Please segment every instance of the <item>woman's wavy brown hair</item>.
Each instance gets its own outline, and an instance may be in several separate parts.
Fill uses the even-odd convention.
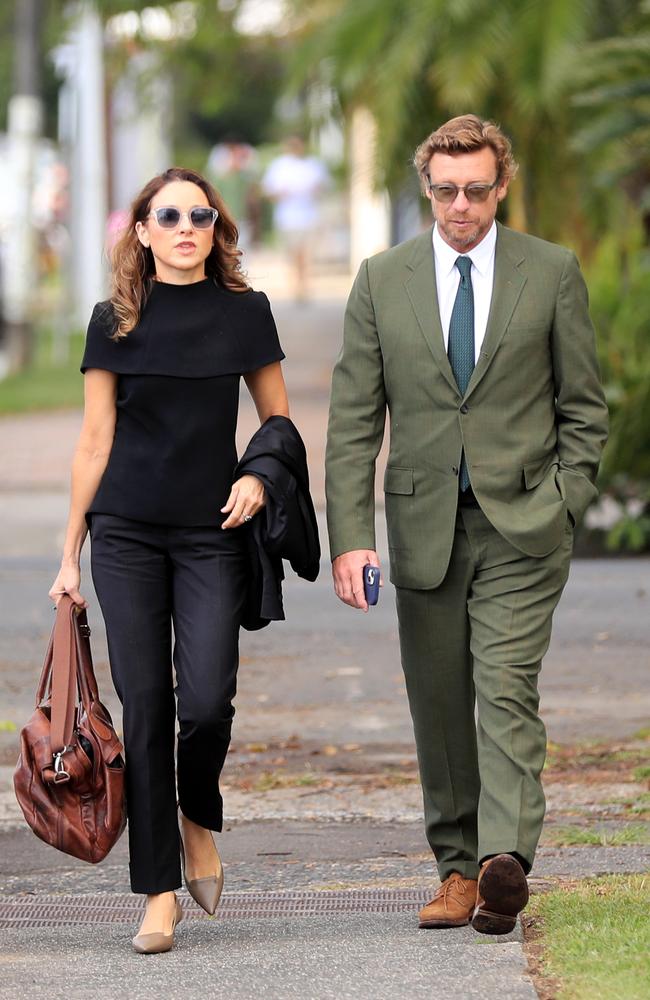
[[[172,167],[149,181],[132,203],[129,219],[125,229],[110,253],[112,280],[111,300],[116,320],[114,339],[123,338],[136,326],[151,290],[155,274],[155,264],[152,251],[139,241],[135,227],[137,222],[146,222],[153,197],[167,184],[174,181],[188,181],[198,186],[205,194],[210,205],[218,210],[219,215],[214,226],[212,248],[205,262],[206,275],[225,288],[237,292],[249,291],[249,287],[241,270],[241,250],[237,248],[238,230],[217,190],[199,173],[187,168]]]

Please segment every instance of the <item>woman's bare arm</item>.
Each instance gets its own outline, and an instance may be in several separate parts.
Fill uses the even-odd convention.
[[[86,607],[87,603],[79,592],[80,574],[79,564],[81,552],[87,532],[85,515],[97,490],[108,461],[113,442],[116,418],[116,399],[117,377],[114,373],[99,369],[89,369],[84,378],[84,414],[82,426],[72,463],[70,508],[63,549],[61,568],[48,595],[57,603],[62,593],[68,593],[76,603]]]
[[[276,415],[289,416],[289,404],[280,362],[275,362],[243,376],[256,407],[261,424],[271,416]],[[224,529],[239,527],[245,522],[245,517],[253,517],[265,504],[265,493],[263,484],[254,475],[244,475],[233,484],[228,500],[221,512],[229,515],[222,525]]]
[[[275,362],[244,375],[244,379],[255,404],[260,421],[263,424],[270,416],[277,415],[289,416],[289,406],[286,388],[280,362]]]

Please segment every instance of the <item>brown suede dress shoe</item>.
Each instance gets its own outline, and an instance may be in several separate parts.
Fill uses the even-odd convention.
[[[464,878],[458,872],[453,872],[441,885],[430,902],[419,913],[419,928],[441,928],[463,926],[469,924],[476,904],[477,892],[477,881]]]
[[[529,897],[529,891],[525,873],[518,861],[509,854],[499,854],[484,863],[479,874],[477,904],[472,920],[472,927],[481,934],[506,934],[514,929],[518,913],[526,907]]]

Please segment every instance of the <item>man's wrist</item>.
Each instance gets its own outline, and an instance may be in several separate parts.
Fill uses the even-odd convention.
[[[341,549],[336,552],[336,554],[331,554],[331,562],[333,563],[337,559],[350,554],[363,552],[366,553],[376,553],[375,544],[367,546],[351,546],[345,549]]]

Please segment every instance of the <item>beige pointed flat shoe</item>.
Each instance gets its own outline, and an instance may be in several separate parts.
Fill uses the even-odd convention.
[[[170,951],[174,943],[174,936],[175,928],[182,919],[183,914],[180,902],[176,899],[176,909],[172,925],[171,933],[167,935],[160,932],[145,934],[138,934],[131,940],[135,951],[141,954],[156,954]]]
[[[217,870],[214,875],[195,879],[186,878],[185,857],[182,830],[179,828],[182,867],[184,879],[189,893],[196,902],[211,916],[215,913],[224,886],[224,875],[223,868],[216,844],[214,844],[217,860]]]
[[[190,894],[195,900],[208,914],[213,915],[216,910],[223,888],[224,881],[223,870],[220,865],[219,871],[216,876],[211,876],[185,881]]]

